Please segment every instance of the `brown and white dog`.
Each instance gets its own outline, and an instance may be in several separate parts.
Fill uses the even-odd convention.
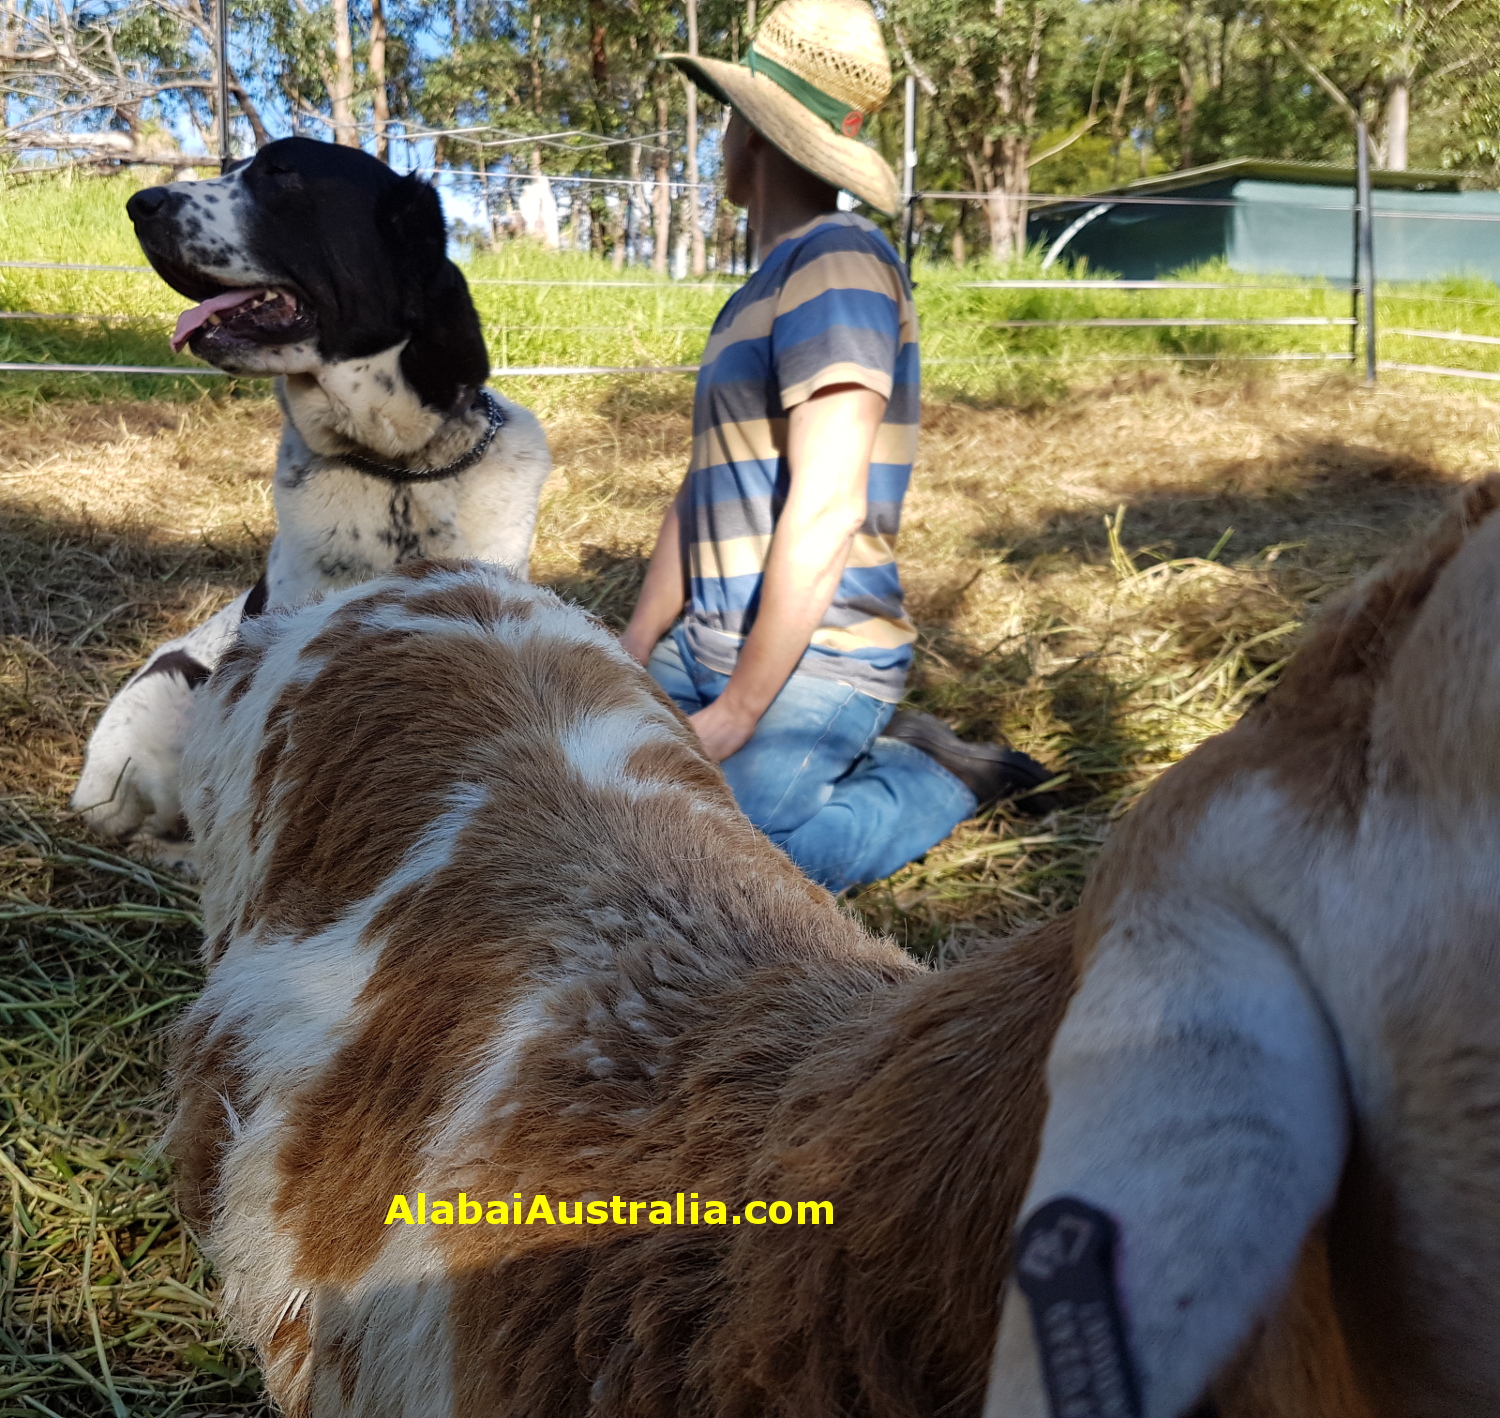
[[[1379,1418],[1479,1418],[1500,1412],[1500,514],[1500,474],[1476,485],[1433,535],[1380,569],[1323,619],[1265,702],[1168,772],[1111,838],[1086,890],[1077,921],[1081,981],[1047,1066],[1051,1105],[1027,1199],[1018,1287],[1007,1302],[987,1414],[1004,1418],[1113,1411],[1177,1418],[1214,1396],[1282,1298],[1307,1237],[1327,1226],[1333,1288],[1359,1388]]]
[[[194,851],[183,835],[179,780],[182,745],[196,690],[232,639],[243,615],[292,604],[427,556],[473,557],[493,561],[524,577],[550,454],[539,424],[529,411],[485,388],[490,366],[480,323],[461,271],[447,257],[445,223],[436,191],[418,176],[402,176],[358,149],[294,138],[271,143],[223,177],[142,190],[126,204],[143,251],[169,286],[197,303],[179,319],[173,343],[234,374],[275,377],[284,422],[273,487],[277,526],[262,583],[185,636],[161,646],[108,705],[89,742],[73,806],[101,836],[136,842],[151,857],[190,871]]]
[[[269,1390],[287,1414],[494,1418],[976,1414],[981,1407],[1013,1228],[1046,1111],[1043,1064],[1074,985],[1070,918],[937,973],[861,929],[746,821],[688,725],[610,635],[580,612],[492,567],[427,563],[249,623],[208,684],[185,766],[189,813],[203,853],[207,988],[185,1017],[175,1051],[176,1114],[168,1135],[184,1209],[222,1276],[228,1324],[258,1349]],[[1351,1394],[1319,1240],[1313,1237],[1266,1352],[1252,1357],[1227,1418],[1365,1418]],[[392,1198],[456,1201],[484,1204],[484,1222],[406,1224]],[[727,1202],[722,1219],[654,1218],[612,1205],[681,1195]],[[831,1224],[755,1225],[754,1200],[831,1201]],[[521,1196],[530,1222],[491,1225],[491,1205]],[[532,1212],[538,1193],[577,1209],[554,1224]]]

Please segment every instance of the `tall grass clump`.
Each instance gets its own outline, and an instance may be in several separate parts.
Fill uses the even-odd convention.
[[[1458,274],[1441,281],[1383,289],[1377,304],[1380,357],[1386,361],[1500,373],[1500,291],[1492,281],[1479,276]],[[1493,343],[1470,342],[1461,336],[1481,336]],[[1452,339],[1434,338],[1434,334],[1461,337]],[[1413,330],[1425,331],[1424,335],[1406,333]]]
[[[689,365],[697,363],[716,314],[743,281],[726,277],[674,282],[634,266],[616,270],[608,260],[579,252],[550,252],[530,242],[513,242],[494,250],[477,252],[463,263],[495,366],[575,365],[624,367]]]

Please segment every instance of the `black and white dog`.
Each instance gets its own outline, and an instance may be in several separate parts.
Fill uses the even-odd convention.
[[[198,303],[179,318],[172,343],[233,374],[274,376],[284,422],[274,482],[277,529],[262,582],[183,638],[164,644],[108,705],[91,737],[73,805],[93,829],[181,869],[191,869],[178,788],[180,754],[194,691],[234,639],[241,617],[373,577],[404,561],[433,556],[484,559],[526,575],[541,487],[551,467],[547,442],[534,415],[484,388],[490,362],[464,276],[447,257],[445,223],[436,190],[415,175],[404,177],[359,150],[292,137],[275,142],[221,178],[142,190],[126,205],[143,251],[167,284]]]

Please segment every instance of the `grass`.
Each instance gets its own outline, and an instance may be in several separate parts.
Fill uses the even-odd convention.
[[[1076,382],[1133,365],[1231,366],[1279,355],[1343,360],[1351,346],[1345,326],[1017,327],[1014,322],[1151,319],[1348,319],[1348,293],[1325,285],[1235,274],[1219,264],[1184,271],[1183,277],[1236,285],[1227,291],[1086,291],[981,289],[976,280],[1043,274],[1034,254],[1010,267],[919,265],[916,274],[928,388],[954,397],[1015,403],[1057,398]],[[497,366],[658,366],[696,363],[712,319],[736,281],[672,283],[634,267],[623,271],[585,253],[548,253],[524,243],[470,255],[464,262]],[[111,319],[0,320],[0,362],[135,364],[203,369],[200,363],[170,354],[165,338],[183,302],[150,273],[0,269],[0,311],[100,316]],[[6,191],[0,205],[0,260],[46,260],[139,266],[143,262],[123,209],[128,194],[149,177],[81,177],[27,181]],[[1488,281],[1458,278],[1381,289],[1377,305],[1382,359],[1500,372],[1500,345],[1449,343],[1394,332],[1411,329],[1500,337],[1500,289]],[[201,374],[179,378],[0,373],[0,409],[24,410],[53,398],[233,398],[264,389],[263,383]]]
[[[162,1023],[198,988],[196,895],[180,883],[91,845],[59,839],[17,804],[0,823],[0,927],[7,967],[0,985],[0,1095],[7,1124],[0,1152],[0,1182],[10,1199],[0,1312],[0,1412],[170,1412],[212,1404],[217,1411],[258,1406],[254,1366],[219,1333],[206,1290],[205,1266],[171,1204],[169,1171],[152,1143],[161,1126]]]
[[[1108,826],[1170,762],[1230,722],[1276,675],[1310,610],[1428,518],[1461,480],[1500,462],[1500,405],[1489,394],[1412,378],[1364,391],[1339,371],[1227,366],[1211,377],[1173,367],[1080,364],[1009,401],[968,390],[931,397],[902,542],[902,565],[921,645],[911,696],[975,738],[1002,732],[1067,773],[1063,807],[1039,821],[1002,812],[962,828],[920,862],[856,897],[852,908],[923,956],[939,961],[1071,905]],[[256,576],[273,526],[268,490],[278,417],[259,387],[202,394],[186,382],[150,400],[123,384],[0,401],[0,1191],[13,1205],[0,1263],[0,1414],[205,1414],[261,1410],[250,1359],[226,1343],[213,1318],[215,1284],[173,1211],[155,1142],[163,1122],[163,1032],[199,982],[194,892],[82,838],[64,810],[88,730],[109,695],[155,644],[197,622]],[[633,602],[657,520],[681,473],[690,438],[689,380],[663,376],[616,381],[507,381],[505,389],[544,417],[558,466],[543,498],[535,576],[618,626]],[[608,324],[607,292],[476,285],[488,314],[528,310],[538,323]],[[716,299],[639,280],[638,326],[593,349],[669,352],[679,309],[706,313]],[[1068,310],[1006,293],[967,292],[924,278],[929,356],[959,309]],[[476,264],[506,280],[580,268],[563,259],[508,253]],[[16,240],[15,207],[0,205],[0,236]]]

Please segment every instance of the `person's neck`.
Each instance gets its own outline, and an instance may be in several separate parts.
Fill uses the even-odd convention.
[[[838,212],[836,195],[831,201],[821,194],[812,195],[782,190],[771,194],[762,185],[752,195],[747,214],[748,225],[756,236],[759,260],[763,262],[770,253],[782,240],[820,218]]]

